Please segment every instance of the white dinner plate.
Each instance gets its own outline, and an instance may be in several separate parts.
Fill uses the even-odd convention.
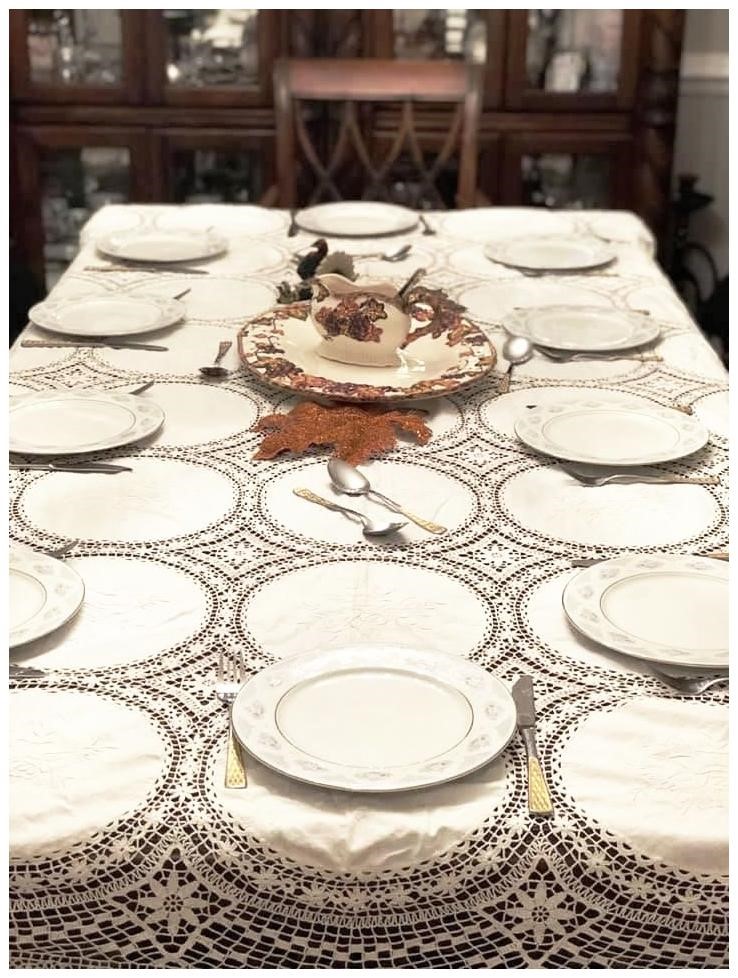
[[[597,465],[632,466],[654,464],[684,457],[702,448],[708,442],[709,432],[697,419],[678,411],[649,404],[620,405],[591,398],[537,407],[525,411],[515,421],[515,435],[531,448],[559,459]]]
[[[35,325],[57,333],[80,336],[122,336],[148,332],[173,325],[185,317],[186,307],[177,300],[150,295],[133,296],[129,295],[112,294],[84,296],[45,301],[32,307],[27,315]]]
[[[568,582],[563,595],[563,604],[567,617],[576,628],[590,639],[610,648],[637,658],[667,664],[706,668],[728,668],[728,644],[729,574],[728,565],[718,560],[678,555],[629,555],[602,562],[583,570]]]
[[[300,228],[321,235],[337,237],[345,236],[360,237],[389,235],[408,231],[416,226],[418,219],[414,211],[401,206],[388,203],[366,201],[327,202],[297,211],[294,219]]]
[[[506,747],[516,728],[516,710],[508,688],[486,670],[462,657],[406,648],[363,646],[306,653],[278,662],[249,680],[242,688],[233,705],[233,728],[241,744],[262,763],[292,778],[335,789],[368,792],[408,790],[446,782],[466,774],[488,763]]]
[[[487,257],[496,262],[514,268],[537,271],[574,271],[601,267],[611,262],[616,256],[614,250],[607,244],[594,238],[559,236],[530,236],[506,241],[488,243],[484,249]]]
[[[227,250],[227,239],[210,232],[186,229],[140,229],[112,232],[96,240],[96,248],[105,255],[123,260],[167,263],[198,260],[212,257]]]
[[[10,648],[38,639],[50,633],[70,620],[80,608],[84,595],[84,584],[78,574],[63,562],[27,548],[11,545],[9,563],[9,642]]]
[[[660,330],[656,322],[645,314],[596,306],[546,306],[537,308],[519,309],[505,320],[505,328],[509,333],[526,337],[535,344],[565,351],[608,351],[634,348],[652,342],[658,337]]]
[[[73,391],[50,391],[28,394],[10,407],[9,452],[38,455],[80,454],[129,444],[155,433],[164,422],[164,412],[155,402],[134,395],[97,390],[77,390]]]
[[[247,322],[238,334],[239,354],[245,365],[265,383],[308,397],[355,402],[395,402],[444,396],[469,385],[489,372],[495,364],[496,353],[486,336],[473,324],[463,319],[461,334],[450,344],[447,335],[426,334],[399,351],[401,363],[396,367],[356,365],[326,359],[317,352],[323,339],[309,321],[309,302],[280,306]]]

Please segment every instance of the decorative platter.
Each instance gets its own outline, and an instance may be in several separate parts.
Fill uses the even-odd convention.
[[[658,324],[646,314],[597,306],[556,306],[519,309],[505,319],[505,328],[510,334],[524,336],[534,344],[564,351],[610,351],[625,350],[651,343],[658,337],[660,330]]]
[[[153,331],[173,325],[185,317],[186,309],[182,303],[174,299],[153,295],[136,295],[112,294],[103,296],[95,295],[44,301],[32,307],[27,315],[35,325],[59,334],[82,336],[124,336]]]
[[[131,444],[156,432],[164,422],[164,412],[155,402],[132,395],[98,390],[76,390],[72,391],[48,391],[29,394],[11,405],[10,418],[9,451],[29,455],[57,455],[86,453]]]
[[[402,206],[388,203],[368,201],[338,201],[315,205],[298,211],[295,216],[295,222],[304,230],[327,237],[372,237],[396,234],[410,230],[418,224],[418,218],[415,212]]]
[[[138,261],[150,263],[166,263],[188,261],[210,258],[227,250],[228,245],[226,239],[209,231],[200,231],[181,228],[169,230],[152,228],[112,232],[96,240],[95,245],[103,255],[127,261]]]
[[[727,564],[718,560],[678,555],[628,555],[599,563],[583,570],[568,582],[563,595],[564,610],[570,622],[587,637],[607,647],[634,657],[660,663],[694,667],[723,669],[728,667],[729,570]]]
[[[31,549],[11,545],[9,564],[9,644],[11,649],[49,634],[70,620],[80,608],[84,595],[84,584],[78,574],[63,562]]]
[[[509,690],[499,679],[463,657],[413,649],[378,646],[361,646],[309,652],[280,661],[256,675],[242,687],[233,705],[232,717],[235,734],[246,750],[264,764],[291,778],[325,787],[356,792],[387,792],[421,788],[454,780],[487,764],[507,746],[516,729],[516,709]]]
[[[360,366],[329,360],[316,353],[322,339],[309,320],[309,302],[301,302],[278,307],[248,321],[238,334],[239,350],[243,363],[264,382],[295,393],[332,400],[359,402],[383,401],[394,402],[444,396],[470,384],[482,377],[492,369],[496,361],[495,349],[478,327],[460,317],[455,328],[435,338],[431,335],[422,336],[400,351],[401,366],[397,367]]]
[[[558,236],[530,236],[522,238],[488,243],[483,251],[490,260],[517,269],[542,272],[557,272],[587,270],[605,266],[614,260],[616,256],[615,252],[609,245],[595,238]]]
[[[710,434],[699,421],[678,411],[649,404],[616,404],[611,401],[584,399],[532,408],[518,417],[514,426],[517,437],[531,448],[559,459],[596,465],[627,466],[648,465],[682,458],[704,447]]]

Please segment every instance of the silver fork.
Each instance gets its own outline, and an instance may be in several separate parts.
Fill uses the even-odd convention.
[[[585,486],[598,487],[610,484],[631,484],[635,483],[654,484],[667,484],[720,485],[719,477],[715,476],[690,477],[668,474],[660,476],[637,474],[620,473],[603,476],[594,476],[581,473],[562,465],[561,467],[571,476]]]
[[[667,685],[679,692],[689,695],[697,695],[717,685],[729,685],[729,674],[708,676],[674,676],[653,668],[654,674]]]
[[[545,358],[554,362],[566,363],[570,362],[599,360],[608,361],[624,360],[646,362],[661,362],[663,358],[655,354],[646,354],[630,355],[623,353],[574,352],[558,351],[553,351],[536,345],[535,350]]]
[[[219,652],[217,679],[215,690],[218,697],[228,708],[229,715],[228,746],[225,779],[225,788],[243,788],[247,787],[246,771],[241,750],[233,732],[232,715],[232,705],[246,678],[245,668],[241,652],[234,654],[233,658],[225,656],[222,648]]]

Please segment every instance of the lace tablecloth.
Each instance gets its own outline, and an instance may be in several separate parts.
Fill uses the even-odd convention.
[[[727,691],[686,698],[668,689],[646,666],[593,645],[568,628],[560,603],[574,558],[636,552],[692,553],[727,548],[727,382],[724,370],[652,258],[652,239],[637,217],[623,212],[558,213],[502,208],[429,216],[438,234],[409,233],[414,252],[403,264],[360,259],[362,273],[403,281],[417,265],[462,302],[500,348],[499,320],[511,308],[563,302],[649,310],[662,326],[661,362],[549,362],[538,357],[514,372],[511,393],[499,397],[495,374],[461,394],[427,403],[434,438],[422,449],[409,443],[367,468],[375,484],[453,531],[437,538],[411,527],[398,545],[370,544],[348,521],[292,496],[296,483],[329,494],[324,454],[255,462],[255,419],[295,402],[238,371],[214,385],[196,372],[249,317],[275,304],[277,281],[293,277],[290,251],[313,241],[309,234],[288,238],[286,214],[247,206],[130,206],[105,208],[85,227],[83,251],[53,292],[57,296],[123,291],[174,294],[189,285],[187,322],[158,334],[169,352],[13,348],[11,393],[76,388],[127,389],[149,377],[157,382],[146,394],[167,412],[163,430],[143,445],[98,456],[127,459],[134,469],[124,477],[11,472],[11,539],[43,549],[80,538],[68,561],[85,580],[86,602],[73,623],[11,656],[40,672],[11,678],[11,961],[15,967],[727,967]],[[250,672],[301,650],[368,642],[416,645],[469,657],[510,683],[522,672],[535,676],[541,752],[555,801],[555,817],[537,821],[527,813],[524,750],[518,737],[493,764],[461,781],[426,791],[387,796],[352,796],[293,783],[251,761],[246,792],[222,788],[227,714],[213,693],[218,647],[243,649]],[[584,490],[554,464],[517,443],[511,425],[527,403],[551,404],[591,388],[615,402],[636,395],[660,405],[690,404],[712,434],[705,450],[666,469],[721,475],[721,486],[624,485]],[[229,252],[208,264],[209,275],[92,272],[94,237],[105,230],[144,225],[214,227],[229,238]],[[590,232],[615,240],[619,261],[602,273],[530,278],[483,258],[484,239],[559,231]],[[377,250],[377,242],[341,240],[330,245],[359,254]],[[225,364],[237,368],[235,346]]]

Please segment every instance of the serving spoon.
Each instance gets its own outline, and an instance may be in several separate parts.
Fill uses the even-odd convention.
[[[360,512],[330,501],[304,488],[293,488],[294,494],[306,500],[322,506],[328,509],[340,512],[350,517],[357,517],[363,525],[363,534],[367,537],[382,537],[396,532],[407,524],[403,522],[385,522],[374,520]]]
[[[328,463],[328,469],[333,487],[338,491],[351,496],[358,496],[365,495],[375,498],[392,511],[401,514],[424,529],[435,534],[442,534],[446,532],[446,528],[440,525],[417,516],[406,510],[400,505],[372,488],[367,478],[355,467],[342,459],[336,458],[331,458]]]
[[[502,346],[502,356],[508,363],[507,369],[502,376],[499,388],[500,393],[509,393],[513,366],[527,363],[532,357],[535,350],[530,340],[522,336],[508,336]]]
[[[218,365],[232,345],[232,341],[220,341],[218,352],[212,365],[202,366],[198,370],[205,376],[216,378],[223,378],[230,374],[230,370]]]

